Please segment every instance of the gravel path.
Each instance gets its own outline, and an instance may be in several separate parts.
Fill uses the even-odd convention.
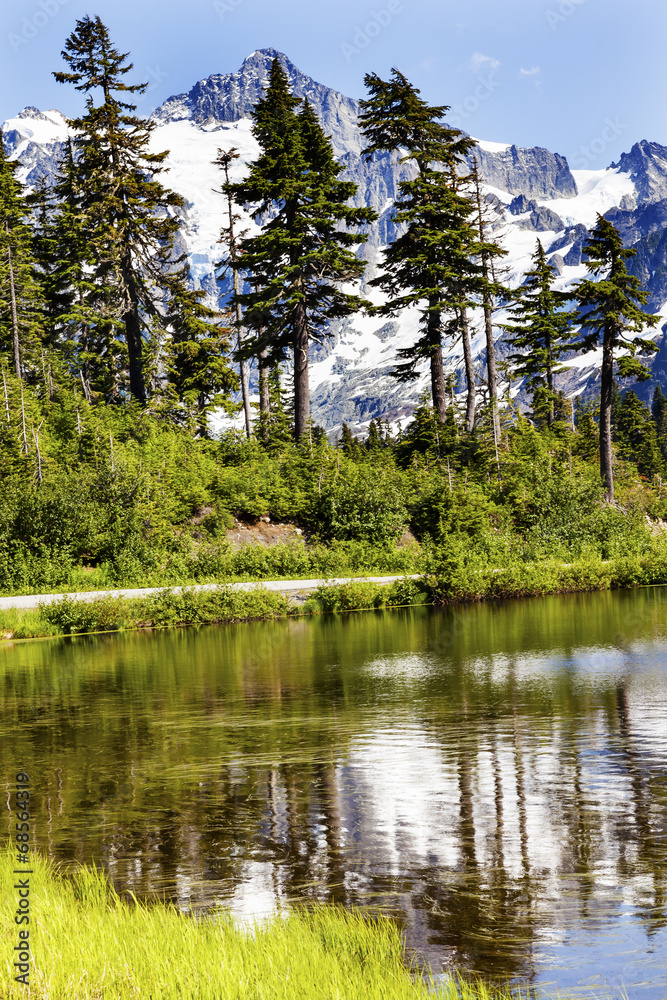
[[[52,603],[61,599],[65,596],[79,600],[91,601],[101,597],[113,597],[140,598],[166,590],[176,593],[182,589],[180,586],[154,588],[95,591],[64,594],[42,594],[4,597],[0,598],[0,609],[35,609],[40,604]],[[382,584],[388,584],[401,579],[406,579],[405,574],[396,576],[387,576],[348,578],[243,582],[230,584],[235,589],[248,591],[260,587],[287,594],[310,593],[321,585],[340,585],[352,582],[370,582]],[[194,585],[185,589],[199,591],[214,590],[219,584]],[[409,575],[407,579],[419,579],[419,575]]]

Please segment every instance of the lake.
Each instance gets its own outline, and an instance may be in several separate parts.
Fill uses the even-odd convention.
[[[10,835],[9,795],[17,770],[29,772],[33,791],[33,846],[57,860],[101,863],[120,891],[173,900],[181,908],[200,911],[221,903],[242,917],[270,913],[296,902],[327,901],[392,915],[401,923],[409,948],[437,972],[454,967],[499,982],[528,982],[585,996],[605,995],[661,1000],[667,996],[667,588],[291,620],[284,622],[69,638],[1,645],[1,775],[6,789],[5,823]]]

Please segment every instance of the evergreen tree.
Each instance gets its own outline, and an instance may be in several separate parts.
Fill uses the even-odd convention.
[[[238,388],[238,379],[227,358],[229,346],[229,327],[221,327],[216,321],[219,315],[203,303],[204,292],[185,289],[183,281],[178,281],[172,299],[172,312],[168,317],[172,333],[166,343],[167,365],[167,379],[182,407],[183,422],[192,432],[204,437],[208,435],[207,414],[213,409],[221,407],[231,411],[229,393]],[[155,362],[156,371],[160,370],[160,357]]]
[[[618,442],[621,455],[626,459],[635,463],[641,475],[649,477],[661,472],[664,466],[658,443],[656,428],[649,409],[637,396],[633,391],[628,391],[622,397],[618,411],[614,439]]]
[[[85,397],[89,402],[95,394],[111,400],[120,398],[120,389],[127,360],[127,350],[120,339],[122,324],[112,316],[108,301],[110,290],[108,282],[101,284],[96,274],[95,244],[97,235],[88,224],[80,205],[82,198],[71,139],[64,154],[52,193],[38,188],[34,196],[39,224],[37,259],[41,270],[46,302],[47,339],[64,356],[74,377],[80,379]]]
[[[452,452],[452,446],[456,440],[456,428],[451,408],[448,408],[445,421],[440,420],[439,414],[432,404],[428,393],[421,396],[419,404],[414,410],[412,419],[402,432],[396,447],[398,462],[406,466],[413,462],[416,455],[421,456],[427,463],[439,459]]]
[[[599,429],[597,421],[599,414],[599,406],[591,402],[584,404],[578,395],[575,401],[575,433],[572,450],[574,454],[578,455],[587,461],[599,460]]]
[[[554,273],[539,238],[535,253],[532,258],[533,268],[526,273],[524,282],[517,296],[517,303],[509,311],[514,322],[503,325],[509,335],[508,340],[513,348],[519,348],[521,352],[510,355],[510,360],[516,362],[514,373],[526,378],[526,386],[533,399],[533,411],[538,420],[545,419],[549,426],[553,425],[557,395],[554,389],[554,374],[559,370],[558,359],[571,348],[571,324],[576,315],[574,311],[566,311],[565,307],[571,297],[568,293],[556,291],[554,287]]]
[[[657,439],[663,458],[667,459],[667,399],[662,391],[661,387],[657,385],[654,391],[652,402],[651,411],[656,430]]]
[[[422,334],[414,345],[399,351],[399,363],[393,373],[402,381],[417,378],[419,362],[429,360],[433,405],[442,423],[446,416],[446,389],[443,365],[442,344],[447,309],[453,311],[467,338],[466,308],[472,303],[471,296],[483,288],[482,267],[472,259],[484,249],[477,237],[472,220],[475,205],[462,193],[461,164],[476,141],[441,122],[448,106],[429,106],[419,95],[419,91],[397,69],[393,69],[391,80],[385,81],[375,74],[367,74],[364,80],[370,97],[362,102],[361,128],[368,144],[362,155],[367,162],[375,153],[407,150],[398,162],[413,164],[417,172],[416,178],[401,182],[393,216],[395,222],[406,226],[405,232],[384,251],[384,272],[370,282],[390,296],[379,312],[389,315],[411,304],[420,306]],[[471,364],[465,367],[470,389],[474,394]],[[493,252],[491,245],[483,252]]]
[[[386,445],[384,438],[384,432],[381,421],[376,422],[373,418],[369,424],[368,433],[364,443],[364,447],[366,451],[372,453],[383,449]]]
[[[31,193],[26,196],[26,203],[31,206],[32,217],[33,253],[39,276],[43,300],[43,342],[51,346],[56,342],[55,331],[58,316],[62,308],[62,298],[54,288],[52,276],[57,264],[57,254],[51,238],[50,228],[53,209],[53,192],[45,178],[40,178]]]
[[[286,394],[283,388],[279,366],[275,365],[268,374],[267,379],[268,406],[260,410],[256,426],[258,437],[268,452],[273,453],[279,451],[292,440],[293,432],[293,413],[285,398]]]
[[[641,286],[640,279],[628,272],[625,261],[637,252],[632,249],[624,249],[620,235],[613,224],[598,214],[596,226],[590,234],[584,248],[587,269],[593,277],[579,281],[575,288],[583,328],[587,331],[577,345],[589,350],[597,346],[602,337],[602,353],[599,432],[600,436],[600,470],[609,503],[613,500],[614,492],[612,453],[611,415],[615,361],[621,378],[632,377],[643,380],[649,377],[650,373],[637,357],[637,353],[651,353],[657,349],[651,341],[637,337],[628,337],[627,333],[639,333],[646,327],[654,327],[659,317],[644,312],[640,307],[648,300],[648,294]],[[620,347],[628,351],[628,356],[616,358],[615,353]]]
[[[146,395],[142,358],[144,337],[155,318],[160,323],[164,298],[173,296],[173,240],[179,224],[172,211],[183,204],[180,196],[162,186],[158,178],[168,151],[150,153],[149,144],[155,124],[133,114],[137,105],[127,102],[126,96],[144,92],[147,84],[129,85],[123,79],[133,66],[112,44],[107,29],[99,17],[79,19],[62,52],[70,71],[53,73],[58,82],[68,82],[87,94],[85,115],[68,122],[76,131],[73,154],[76,171],[76,211],[81,214],[94,262],[95,285],[104,290],[105,315],[121,325],[128,356],[130,394],[143,405]],[[100,89],[103,103],[95,105],[92,92]]]
[[[347,423],[343,422],[341,429],[341,437],[338,442],[338,446],[347,457],[352,458],[358,458],[361,453],[361,447],[359,441],[352,433]]]
[[[250,291],[234,297],[245,309],[245,325],[256,332],[255,345],[244,345],[245,356],[267,347],[273,364],[281,361],[291,351],[294,365],[294,411],[296,439],[303,438],[309,425],[308,341],[322,339],[330,320],[346,316],[364,305],[360,296],[343,291],[340,284],[358,279],[366,266],[356,255],[353,248],[366,240],[366,236],[347,230],[372,221],[376,214],[370,209],[352,207],[347,204],[357,191],[355,183],[338,180],[344,166],[336,162],[331,145],[307,100],[297,115],[298,101],[291,95],[284,70],[277,59],[272,64],[268,89],[253,111],[253,133],[260,146],[260,157],[250,165],[250,175],[242,182],[225,187],[240,204],[254,205],[253,218],[272,216],[259,235],[242,240],[242,259],[235,265],[246,272]]]
[[[28,354],[40,347],[43,324],[43,300],[34,257],[33,232],[30,223],[30,210],[15,174],[17,164],[7,158],[2,133],[0,129],[0,351],[11,355],[16,376],[20,379],[24,376]]]

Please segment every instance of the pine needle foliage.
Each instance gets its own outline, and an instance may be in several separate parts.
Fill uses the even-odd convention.
[[[94,281],[104,291],[105,313],[115,327],[121,327],[128,355],[128,392],[143,405],[147,398],[143,365],[144,338],[149,334],[153,318],[164,328],[163,300],[172,298],[177,288],[182,288],[187,272],[176,273],[177,260],[174,251],[174,240],[179,224],[175,212],[183,203],[182,197],[164,187],[159,179],[168,151],[150,152],[149,143],[156,124],[135,115],[136,107],[126,97],[145,92],[147,84],[128,84],[123,80],[133,67],[111,42],[108,30],[99,17],[84,16],[66,42],[62,55],[70,71],[53,73],[57,81],[70,84],[87,95],[85,114],[68,122],[76,133],[73,141],[76,176],[75,210],[82,218],[94,263]],[[101,91],[102,101],[96,104],[92,93]]]
[[[225,186],[237,202],[252,207],[253,218],[266,220],[260,234],[241,241],[242,257],[237,264],[245,274],[249,290],[235,297],[245,311],[245,326],[255,332],[255,343],[245,345],[246,356],[268,348],[272,364],[293,355],[295,435],[298,440],[307,432],[309,420],[308,347],[310,340],[322,341],[330,321],[356,312],[365,303],[358,295],[344,290],[342,286],[360,277],[366,265],[353,250],[367,239],[366,234],[350,231],[373,221],[375,211],[348,205],[356,192],[356,184],[339,179],[345,167],[335,160],[332,147],[308,101],[302,107],[290,91],[287,76],[278,59],[273,60],[267,92],[253,110],[253,133],[260,146],[260,155],[250,166],[250,173],[244,181]]]
[[[390,81],[382,80],[376,73],[367,74],[364,80],[370,97],[361,101],[361,128],[368,144],[361,155],[368,162],[375,153],[405,151],[398,163],[411,164],[417,175],[400,183],[392,221],[406,227],[404,233],[384,250],[383,272],[369,283],[389,296],[378,312],[390,315],[407,306],[414,305],[420,308],[422,334],[414,344],[398,352],[399,362],[392,373],[402,382],[418,378],[420,365],[426,360],[430,366],[433,405],[443,423],[446,415],[446,385],[443,367],[442,345],[446,312],[460,310],[471,303],[473,294],[481,292],[483,281],[482,266],[474,260],[483,250],[474,227],[474,204],[464,192],[461,172],[466,172],[465,157],[475,145],[474,140],[442,122],[449,106],[429,106],[403,74],[394,68]]]
[[[514,373],[526,379],[526,385],[533,399],[533,411],[537,420],[546,420],[550,427],[554,422],[557,394],[554,388],[554,375],[563,369],[558,363],[560,358],[572,348],[572,324],[577,314],[574,310],[567,311],[566,307],[572,298],[570,293],[557,291],[555,287],[555,276],[539,238],[532,259],[533,267],[526,273],[523,284],[517,293],[515,305],[508,311],[514,322],[503,325],[509,336],[507,341],[521,352],[509,355],[509,360],[515,363]]]
[[[657,349],[652,341],[631,334],[639,334],[647,327],[654,327],[660,317],[645,312],[641,308],[648,299],[648,293],[642,286],[639,278],[629,273],[625,261],[635,255],[635,249],[624,248],[620,234],[611,222],[598,213],[596,225],[584,246],[584,252],[587,257],[586,266],[591,276],[578,282],[574,290],[577,301],[584,334],[576,346],[588,350],[595,348],[602,339],[602,353],[599,432],[600,436],[600,473],[605,485],[607,501],[611,502],[614,497],[614,478],[612,462],[612,444],[611,417],[615,362],[620,378],[633,377],[643,381],[651,375],[649,371],[636,355],[654,353]],[[619,348],[628,353],[618,358]]]
[[[16,175],[17,163],[7,158],[2,133],[0,129],[0,352],[11,354],[15,373],[19,379],[25,374],[31,354],[38,352],[43,330],[42,295],[35,264],[32,228],[30,224],[30,209]]]

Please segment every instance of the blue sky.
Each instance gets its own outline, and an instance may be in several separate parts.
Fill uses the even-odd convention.
[[[320,0],[320,4],[298,0],[188,0],[17,0],[3,4],[0,14],[0,121],[28,105],[78,113],[83,99],[73,88],[56,84],[50,73],[62,67],[60,52],[78,17],[100,14],[118,47],[131,53],[137,80],[149,80],[150,90],[140,104],[146,113],[172,94],[181,93],[209,74],[234,71],[252,50],[272,46],[285,52],[300,69],[327,85],[355,97],[363,96],[363,76],[370,70],[386,76],[394,64],[416,84],[429,102],[452,105],[450,119],[478,138],[543,146],[566,155],[574,166],[603,167],[639,139],[648,138],[667,145],[667,106],[663,68],[667,23],[667,4],[662,0],[406,0]]]

